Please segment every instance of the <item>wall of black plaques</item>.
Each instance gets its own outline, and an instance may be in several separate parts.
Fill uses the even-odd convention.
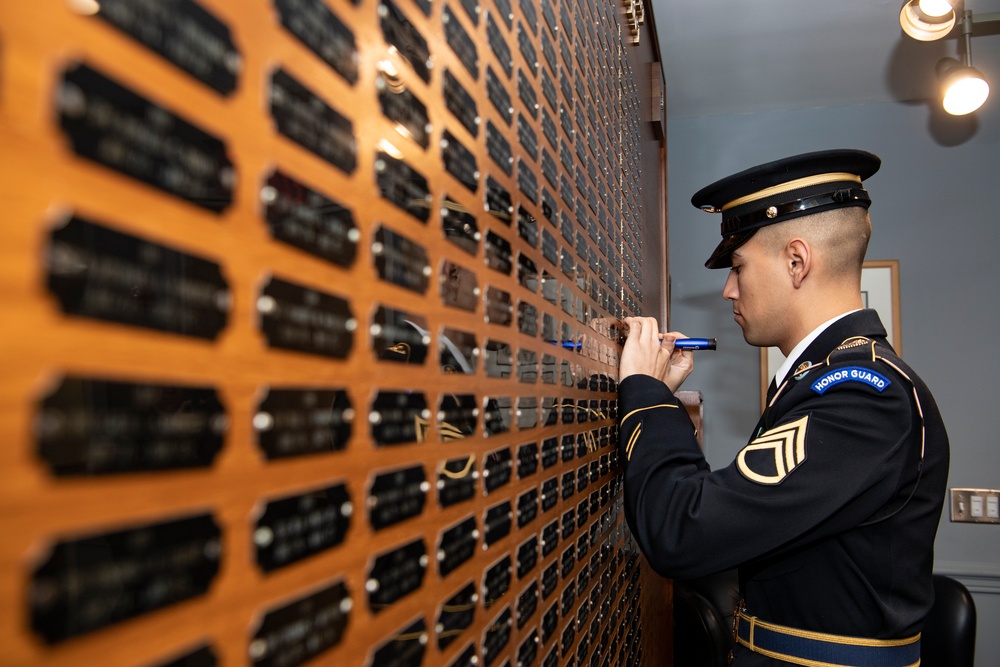
[[[406,665],[636,665],[642,653],[638,560],[622,516],[616,444],[616,376],[621,316],[657,310],[664,268],[644,260],[662,254],[660,145],[649,119],[653,30],[640,5],[589,0],[37,0],[4,4],[0,26],[0,185],[5,195],[0,264],[4,377],[0,384],[0,663],[15,665]]]

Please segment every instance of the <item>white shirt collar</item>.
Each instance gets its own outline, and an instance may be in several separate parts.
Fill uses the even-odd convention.
[[[844,313],[833,318],[820,325],[811,332],[796,345],[778,369],[774,378],[776,386],[780,386],[790,370],[791,366],[794,362],[816,338],[837,321],[854,312],[858,312],[859,308]]]

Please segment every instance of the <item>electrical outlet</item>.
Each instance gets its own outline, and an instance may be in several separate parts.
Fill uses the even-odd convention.
[[[958,488],[951,488],[951,521],[956,522],[985,523],[1000,524],[1000,490],[992,489]]]

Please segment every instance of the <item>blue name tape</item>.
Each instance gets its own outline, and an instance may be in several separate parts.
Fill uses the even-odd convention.
[[[881,392],[892,383],[884,376],[868,368],[854,366],[831,370],[812,383],[811,387],[817,394],[822,394],[832,387],[844,382],[860,382],[870,386]]]

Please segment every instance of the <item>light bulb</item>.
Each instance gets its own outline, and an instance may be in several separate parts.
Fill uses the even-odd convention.
[[[919,4],[920,10],[930,17],[940,17],[945,15],[954,10],[952,3],[947,0],[919,0]]]
[[[979,72],[973,68],[964,68],[954,72],[946,78],[943,100],[943,107],[948,114],[955,115],[966,115],[978,109],[987,100],[989,93],[989,85]]]
[[[921,41],[931,41],[943,38],[951,31],[956,22],[956,14],[949,2],[945,0],[909,0],[903,4],[900,11],[899,20],[902,29],[908,36]]]

